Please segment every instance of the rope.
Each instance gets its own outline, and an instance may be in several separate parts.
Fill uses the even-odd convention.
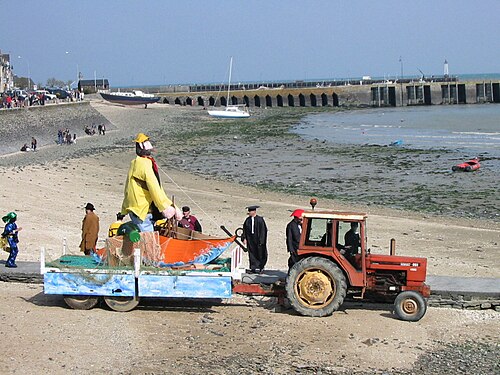
[[[217,221],[208,214],[203,209],[195,200],[191,198],[187,192],[182,189],[182,187],[177,184],[174,179],[169,176],[159,165],[158,168],[182,193],[184,193],[189,200],[207,217],[209,218],[209,220],[219,228],[220,226]]]

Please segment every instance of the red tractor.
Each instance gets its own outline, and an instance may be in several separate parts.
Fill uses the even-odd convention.
[[[395,256],[395,241],[391,239],[391,248],[390,255],[371,254],[367,246],[366,214],[359,213],[311,210],[304,212],[301,237],[298,252],[299,260],[290,268],[286,283],[287,296],[293,308],[302,315],[318,317],[330,315],[342,305],[347,294],[358,299],[373,297],[393,301],[395,313],[400,319],[408,321],[419,321],[425,313],[427,306],[426,299],[430,294],[430,287],[425,284],[427,263],[427,258]]]

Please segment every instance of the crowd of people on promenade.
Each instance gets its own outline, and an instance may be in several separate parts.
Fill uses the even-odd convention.
[[[67,144],[67,145],[72,144],[76,144],[76,141],[77,137],[76,133],[71,134],[69,128],[64,129],[66,130],[60,129],[58,130],[57,139],[57,143],[58,145]]]
[[[95,135],[96,133],[96,128],[97,130],[97,134],[101,135],[105,135],[106,129],[106,128],[105,124],[101,124],[97,125],[93,124],[89,127],[87,124],[84,129],[85,134],[90,135]]]
[[[77,90],[66,91],[67,95],[63,98],[50,99],[47,95],[39,91],[32,91],[24,92],[22,89],[9,92],[5,92],[1,94],[0,109],[12,109],[29,107],[38,105],[42,106],[49,102],[57,103],[62,102],[71,102],[84,100],[84,93]]]

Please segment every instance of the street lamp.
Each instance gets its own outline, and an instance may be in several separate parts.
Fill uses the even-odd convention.
[[[78,88],[78,83],[80,79],[80,75],[81,77],[79,70],[79,66],[77,62],[76,67],[76,79],[75,83]],[[65,54],[68,55],[72,52],[69,51],[66,51]]]
[[[30,86],[31,79],[30,76],[30,67],[29,60],[27,59],[25,59],[27,63],[28,73],[28,89],[29,91],[31,87]],[[18,59],[23,59],[22,56],[18,56]]]
[[[401,106],[403,106],[403,72],[403,63],[402,56],[400,56],[399,58],[401,73],[400,80],[401,90],[400,88],[401,94]]]

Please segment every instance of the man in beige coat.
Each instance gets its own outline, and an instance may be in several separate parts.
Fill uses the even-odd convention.
[[[96,245],[98,237],[99,229],[99,218],[94,212],[95,208],[92,203],[88,203],[85,207],[86,213],[82,223],[82,240],[80,246],[81,251],[86,255],[89,255],[96,250]]]

